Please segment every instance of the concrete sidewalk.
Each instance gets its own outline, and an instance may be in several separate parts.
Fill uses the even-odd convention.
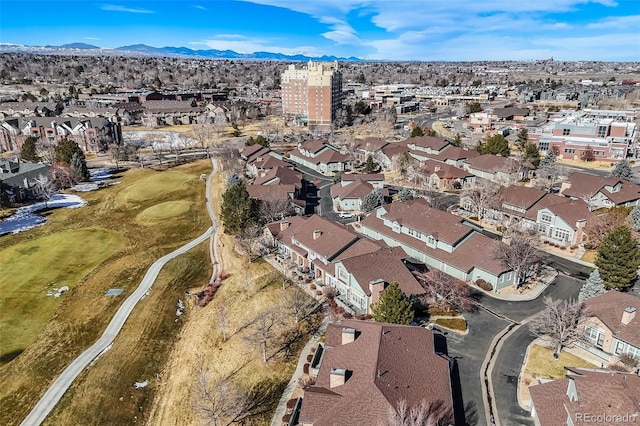
[[[543,267],[539,283],[538,283],[531,289],[523,293],[513,293],[511,292],[503,293],[498,290],[498,293],[494,292],[482,292],[485,294],[496,299],[508,301],[529,301],[537,299],[548,287],[551,282],[557,277],[558,273],[556,270],[550,267]]]
[[[303,373],[303,367],[306,362],[307,364],[307,356],[310,352],[311,348],[316,344],[325,331],[327,326],[326,318],[314,335],[307,343],[302,350],[299,357],[295,372],[293,374],[282,395],[275,411],[271,426],[281,426],[283,417],[286,413],[286,406],[294,391],[298,385],[298,382]]]

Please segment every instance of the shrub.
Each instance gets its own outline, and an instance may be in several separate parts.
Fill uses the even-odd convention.
[[[632,368],[638,366],[640,363],[635,357],[627,353],[624,354],[622,354],[619,358],[621,362],[628,367]]]
[[[219,275],[219,277],[220,281],[224,281],[225,279],[229,278],[230,274],[226,271],[222,270]]]
[[[334,300],[332,299],[336,296],[336,292],[335,288],[327,286],[325,286],[322,290],[322,292],[326,298],[332,301]],[[335,302],[336,301],[332,302],[335,303]]]
[[[493,288],[492,284],[482,279],[478,279],[475,283],[478,287],[486,291],[491,291],[494,289]]]
[[[307,357],[307,361],[310,363],[312,361],[313,357],[312,353],[311,355],[310,353]]]
[[[467,331],[467,324],[465,320],[461,318],[439,318],[435,320],[435,324],[454,330],[463,331]]]
[[[566,250],[567,247],[563,245],[564,246],[560,246],[561,251],[562,250]]]
[[[323,295],[323,291],[321,290],[317,290],[316,293],[316,295],[321,296]]]
[[[309,363],[305,363],[303,366],[303,374],[309,374],[310,365]]]
[[[310,289],[313,290],[317,289],[316,288],[316,285],[313,283],[310,284]]]

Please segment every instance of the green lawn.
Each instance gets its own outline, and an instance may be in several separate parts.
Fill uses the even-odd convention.
[[[185,201],[171,201],[162,203],[149,207],[137,216],[137,220],[141,222],[152,222],[164,220],[180,216],[190,210],[192,203]]]
[[[84,229],[65,231],[25,241],[2,250],[0,257],[0,269],[2,276],[0,283],[0,357],[0,366],[7,362],[33,342],[53,315],[61,300],[69,295],[64,293],[60,299],[45,295],[51,289],[67,286],[72,289],[90,272],[103,261],[124,248],[125,240],[123,236],[115,232],[102,229]],[[38,304],[38,309],[33,309],[33,303]]]
[[[173,170],[162,173],[152,175],[135,183],[124,190],[123,194],[126,201],[135,202],[141,202],[161,197],[170,192],[178,191],[188,187],[188,182],[194,180],[194,176],[177,170]]]

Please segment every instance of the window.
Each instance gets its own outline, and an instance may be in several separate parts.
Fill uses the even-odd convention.
[[[594,327],[589,327],[588,325],[585,329],[585,335],[592,343],[598,347],[602,348],[602,346],[604,342],[604,335],[601,331]]]
[[[563,129],[563,136],[567,136],[570,135],[571,130],[569,129]]]
[[[615,350],[615,354],[618,355],[619,355],[623,352],[624,344],[624,343],[618,341],[616,344]]]
[[[569,236],[569,234],[567,231],[560,229],[554,229],[553,237],[556,239],[564,241],[567,241]]]
[[[543,222],[547,223],[551,223],[552,219],[552,217],[551,215],[546,213],[542,213],[541,216],[540,221]]]
[[[575,153],[575,149],[571,148],[565,148],[564,151],[564,153],[570,154],[574,154]]]
[[[600,126],[598,127],[597,136],[598,138],[602,138],[606,137],[607,126]]]
[[[544,151],[548,151],[549,149],[549,142],[539,142],[538,146],[539,150]]]
[[[627,353],[635,358],[640,360],[640,349],[630,346],[628,346],[627,349]]]
[[[436,241],[432,236],[428,236],[427,241],[428,244],[433,246],[434,244],[435,246]]]

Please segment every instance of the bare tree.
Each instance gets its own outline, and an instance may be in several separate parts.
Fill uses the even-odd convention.
[[[54,184],[49,178],[50,177],[40,174],[34,179],[34,192],[37,197],[45,202],[45,208],[49,207],[48,206],[48,202],[57,191],[57,190]]]
[[[216,311],[218,322],[218,328],[222,333],[223,337],[223,341],[227,341],[227,337],[229,318],[227,312],[226,305],[226,301],[224,298],[220,298]]]
[[[534,236],[523,232],[512,230],[509,237],[505,241],[497,244],[494,250],[494,256],[514,271],[515,275],[514,283],[517,288],[535,274],[542,259],[542,254],[534,247],[533,240]]]
[[[462,193],[462,198],[466,199],[470,202],[472,210],[477,216],[480,221],[483,219],[486,209],[488,209],[496,198],[501,186],[489,181],[482,181],[473,186],[463,190]]]
[[[299,286],[293,286],[290,291],[287,292],[283,300],[283,305],[286,312],[293,318],[295,323],[297,323],[312,313],[318,306],[317,301],[308,295]]]
[[[291,205],[291,200],[279,197],[277,194],[273,194],[265,199],[259,200],[258,212],[260,219],[265,223],[270,223],[284,218],[293,214],[293,209]]]
[[[461,311],[468,310],[473,304],[470,287],[463,282],[437,269],[424,273],[415,273],[417,279],[426,292],[422,299],[424,304],[433,306],[442,311]]]
[[[451,408],[446,406],[443,401],[440,400],[428,403],[424,400],[417,406],[410,407],[405,399],[401,399],[396,408],[389,408],[388,423],[384,426],[435,426],[447,424],[453,424],[454,420],[454,416]]]
[[[538,337],[545,339],[554,347],[556,354],[560,353],[563,347],[573,345],[573,343],[584,340],[583,327],[585,321],[588,317],[588,313],[583,304],[572,299],[562,301],[558,303],[554,302],[549,296],[544,298],[545,309],[537,316],[530,321],[529,326],[531,333]]]
[[[262,229],[258,224],[252,224],[243,228],[242,228],[236,237],[237,243],[247,255],[249,264],[263,253],[264,246],[260,242],[263,236]]]
[[[269,359],[268,354],[272,343],[276,336],[275,329],[279,321],[279,311],[276,307],[272,309],[262,312],[253,322],[249,333],[246,338],[251,344],[259,348],[261,352],[263,362],[266,363]]]
[[[72,187],[76,182],[74,174],[70,167],[69,167],[61,163],[53,167],[52,167],[50,171],[51,179],[56,188],[60,189]]]
[[[244,286],[246,294],[248,300],[251,296],[253,288],[253,283],[250,272],[250,263],[247,259],[247,264],[245,268],[244,269]]]
[[[229,425],[233,423],[235,419],[242,415],[244,407],[246,407],[248,398],[246,392],[242,389],[229,377],[221,379],[215,379],[201,367],[198,368],[195,398],[193,406],[203,419],[214,426]]]
[[[612,207],[604,214],[599,215],[586,223],[584,231],[588,238],[585,244],[586,247],[592,249],[597,248],[604,237],[614,229],[625,224],[628,216],[628,207]]]
[[[200,145],[203,149],[209,146],[213,138],[214,133],[213,126],[209,117],[204,115],[200,117],[199,122],[191,125],[191,129],[195,139]]]

